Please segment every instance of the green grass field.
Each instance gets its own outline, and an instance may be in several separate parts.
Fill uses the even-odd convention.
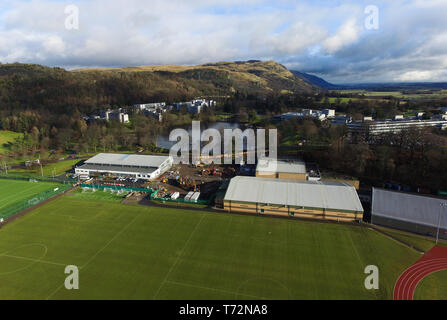
[[[7,152],[9,149],[8,145],[11,141],[12,142],[17,138],[23,136],[23,134],[10,131],[0,131],[0,154]]]
[[[6,208],[18,202],[32,198],[33,196],[60,186],[61,185],[57,183],[37,182],[31,182],[20,180],[0,179],[0,218],[1,216],[2,209]]]
[[[3,227],[0,231],[0,299],[390,299],[395,281],[406,268],[421,257],[416,252],[370,229],[352,226],[304,221],[165,208],[125,205],[109,201],[89,200],[72,196],[63,196]],[[371,264],[378,265],[380,272],[380,290],[370,292],[364,288],[364,268]],[[80,290],[66,290],[63,284],[66,276],[64,270],[66,265],[77,265],[80,271]],[[429,292],[443,292],[436,281],[424,283]],[[436,294],[432,298],[447,298]]]
[[[418,286],[413,299],[420,300],[428,299],[433,300],[437,300],[441,299],[443,300],[447,300],[447,270],[437,272],[428,276],[421,281]]]
[[[355,101],[361,100],[360,98],[352,97],[353,98],[341,97],[342,98],[334,97],[328,97],[328,102],[331,103],[336,103],[338,99],[340,99],[340,103],[348,103],[350,100],[354,102]],[[318,102],[321,104],[323,104],[325,101],[325,99],[323,99]]]
[[[386,97],[391,96],[396,98],[405,99],[417,100],[438,99],[442,99],[447,97],[447,90],[441,90],[433,92],[421,93],[415,93],[405,94],[400,91],[377,91],[355,90],[341,90],[340,93],[351,94],[362,94],[366,97]]]
[[[8,171],[8,175],[13,175],[31,177],[35,177],[37,178],[42,177],[42,171],[44,177],[51,177],[58,176],[65,173],[73,168],[76,164],[82,161],[78,159],[70,160],[65,160],[47,164],[42,166],[42,169],[41,171],[40,166],[34,167],[31,169],[12,169]]]

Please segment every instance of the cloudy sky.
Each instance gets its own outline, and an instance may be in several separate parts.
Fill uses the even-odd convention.
[[[113,67],[158,64],[180,64],[189,65],[211,62],[256,59],[277,61],[292,69],[312,73],[336,83],[395,81],[447,81],[447,0],[279,0],[273,1],[253,0],[50,0],[0,0],[0,63],[22,62],[64,67],[70,69],[81,67]],[[365,8],[372,5],[378,8],[378,20],[372,16],[372,11],[365,12]],[[76,11],[74,7],[78,9],[78,28],[76,28]],[[378,29],[370,28],[378,21]]]

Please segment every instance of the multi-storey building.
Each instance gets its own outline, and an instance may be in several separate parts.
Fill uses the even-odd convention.
[[[351,133],[366,135],[377,135],[385,133],[397,133],[406,130],[414,128],[439,127],[437,128],[443,129],[447,128],[447,121],[443,119],[438,120],[434,119],[426,120],[413,120],[405,119],[403,120],[396,120],[374,121],[358,121],[347,123],[348,128]]]

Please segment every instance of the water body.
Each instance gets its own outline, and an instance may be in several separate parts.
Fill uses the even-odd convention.
[[[241,128],[239,129],[244,130],[247,128],[242,124],[238,123],[224,122],[216,122],[206,125],[202,123],[201,124],[201,133],[205,130],[210,128],[219,130],[221,133],[222,140],[223,138],[223,130],[226,129],[232,129]],[[166,133],[159,135],[157,139],[157,147],[168,149],[169,149],[177,142],[173,142],[169,141],[169,133]],[[192,125],[191,125],[188,130],[188,131],[191,137],[192,134]],[[246,144],[244,139],[244,149]]]

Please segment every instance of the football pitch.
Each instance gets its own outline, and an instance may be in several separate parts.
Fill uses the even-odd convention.
[[[416,252],[370,229],[352,226],[273,218],[193,211],[186,209],[173,209],[127,205],[111,202],[65,196],[52,201],[2,228],[0,232],[0,299],[250,299],[391,299],[394,283],[401,273],[421,256]],[[366,265],[377,265],[380,271],[380,290],[367,290],[364,285]],[[66,275],[64,271],[67,265],[76,265],[79,270],[79,290],[67,290],[64,285]],[[437,292],[438,281],[431,280],[424,285],[424,291]]]
[[[61,185],[57,183],[41,182],[32,182],[21,180],[4,179],[0,179],[0,218],[2,210],[21,201],[29,199],[36,195],[46,191],[51,190]]]

